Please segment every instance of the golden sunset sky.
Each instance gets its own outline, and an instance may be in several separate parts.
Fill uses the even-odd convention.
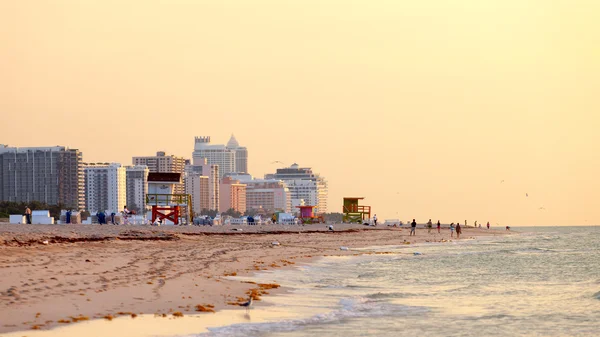
[[[341,211],[342,196],[364,196],[380,219],[393,218],[454,222],[467,220],[506,225],[600,224],[600,1],[590,0],[410,0],[368,0],[128,1],[41,1],[5,0],[0,2],[0,143],[23,147],[63,145],[83,150],[84,160],[131,164],[131,156],[152,155],[158,150],[191,158],[195,136],[212,136],[213,143],[226,143],[232,133],[250,151],[250,173],[258,177],[276,169],[275,160],[312,167],[329,181],[329,211]]]

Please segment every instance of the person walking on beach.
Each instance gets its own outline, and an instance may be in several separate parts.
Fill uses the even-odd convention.
[[[462,231],[461,227],[459,223],[457,223],[456,229],[457,239],[461,238],[460,237],[461,231]]]
[[[377,218],[376,213],[373,217],[374,225],[375,226],[377,226]]]
[[[122,212],[123,218],[123,224],[125,225],[129,225],[129,216],[131,213],[131,211],[129,211],[126,205],[125,205]]]
[[[112,225],[116,225],[115,218],[116,214],[115,212],[111,212],[111,223]]]
[[[441,225],[439,220],[438,219],[437,226],[438,233],[440,233]]]
[[[487,222],[487,227],[488,231],[490,228],[490,224],[491,223]]]
[[[409,235],[410,236],[416,236],[416,228],[417,224],[414,218],[411,223],[411,231]]]
[[[32,213],[30,208],[27,205],[25,211],[26,222],[27,224],[31,224],[31,213]]]
[[[68,210],[66,213],[66,224],[70,224],[71,222],[71,217],[72,213],[71,210]]]
[[[453,237],[455,227],[454,229],[454,223],[451,223],[449,228],[450,228],[451,233],[451,237]]]
[[[101,225],[105,224],[106,222],[106,217],[104,211],[99,211],[97,214],[98,223]]]
[[[427,224],[428,229],[428,233],[430,233],[432,226],[432,222],[430,218]]]

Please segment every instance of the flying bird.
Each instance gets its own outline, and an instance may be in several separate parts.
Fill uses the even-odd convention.
[[[501,180],[501,183],[504,183],[504,180]]]
[[[545,210],[545,207],[540,207],[537,209],[541,210]]]
[[[280,161],[274,161],[270,164],[272,164],[278,163],[284,165],[284,163]]]

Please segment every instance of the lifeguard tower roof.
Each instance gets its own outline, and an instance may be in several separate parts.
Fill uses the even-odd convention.
[[[148,182],[163,183],[180,183],[181,181],[181,175],[180,173],[176,173],[154,172],[150,172],[148,175]]]
[[[151,172],[149,173],[148,174],[148,182],[153,183],[173,184],[177,184],[181,182],[181,173],[159,172]]]

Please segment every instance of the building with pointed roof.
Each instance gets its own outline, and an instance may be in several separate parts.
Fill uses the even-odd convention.
[[[219,169],[219,176],[222,177],[229,173],[247,173],[248,169],[248,151],[245,147],[240,146],[233,133],[227,145],[219,144],[211,144],[211,137],[195,137],[195,142],[193,154],[193,164],[196,165],[206,158],[208,165],[218,165]]]
[[[238,142],[234,135],[232,133],[231,137],[226,146],[226,148],[235,152],[235,171],[233,172],[240,173],[248,173],[248,152],[246,147],[241,147]]]
[[[202,165],[205,158],[208,165],[218,165],[219,172],[219,176],[223,176],[227,173],[235,172],[235,151],[228,149],[224,144],[211,144],[211,139],[209,135],[208,137],[195,137],[195,142],[193,154],[193,165]]]
[[[235,137],[233,133],[231,136],[231,137],[226,146],[227,148],[232,149],[238,148],[240,146],[239,143]]]

